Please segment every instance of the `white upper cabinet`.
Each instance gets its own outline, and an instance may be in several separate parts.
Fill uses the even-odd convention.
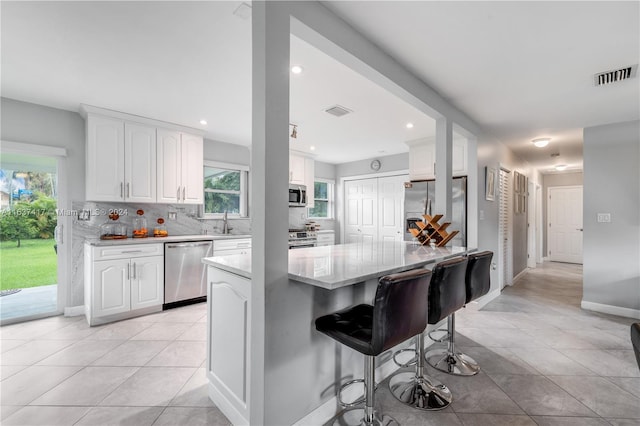
[[[183,132],[181,127],[155,120],[83,105],[81,111],[86,118],[87,141],[86,168],[86,198],[90,201],[112,201],[146,203],[174,203],[197,204],[203,203],[203,137],[187,132]]]
[[[182,202],[189,204],[202,204],[204,201],[204,187],[203,142],[203,138],[200,136],[182,133],[181,148],[182,183],[183,189]]]
[[[202,204],[204,195],[203,190],[203,138],[199,136],[162,129],[158,129],[158,168],[157,173],[158,203],[171,203]]]
[[[151,203],[156,202],[156,128],[149,126],[125,122],[125,132],[124,165],[125,177],[124,200],[130,202],[144,202]]]
[[[435,146],[435,141],[432,139],[424,139],[406,142],[409,146],[409,172],[411,180],[418,180],[435,179],[435,161],[436,157]],[[467,174],[467,142],[463,139],[454,139],[452,151],[452,176],[463,176]]]
[[[86,199],[94,201],[124,201],[124,121],[98,116],[88,115],[86,126],[87,134],[86,159]]]

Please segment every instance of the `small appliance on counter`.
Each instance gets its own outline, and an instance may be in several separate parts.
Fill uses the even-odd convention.
[[[144,238],[148,237],[148,227],[147,220],[144,216],[144,210],[139,209],[136,216],[133,221],[133,229],[132,234],[133,238]]]
[[[158,223],[154,226],[153,235],[155,237],[166,237],[168,236],[168,232],[165,224],[163,223],[165,222],[163,218],[158,218],[156,222]]]
[[[119,214],[113,212],[109,214],[109,220],[108,220],[100,226],[100,240],[106,240],[127,239],[127,227],[119,221]]]

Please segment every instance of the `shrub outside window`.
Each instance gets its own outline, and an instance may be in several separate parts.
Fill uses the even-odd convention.
[[[205,217],[214,217],[222,215],[226,211],[230,216],[247,217],[248,192],[247,190],[248,172],[249,167],[229,164],[209,162],[205,161],[204,172],[204,213]]]
[[[333,182],[328,180],[316,180],[314,183],[314,207],[307,210],[309,218],[323,218],[325,219],[333,217]]]

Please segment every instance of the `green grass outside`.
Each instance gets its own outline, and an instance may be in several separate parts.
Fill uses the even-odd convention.
[[[21,241],[21,247],[17,247],[16,241],[0,241],[0,290],[19,288],[25,288],[57,284],[57,256],[53,248],[55,243],[54,239],[33,239]]]

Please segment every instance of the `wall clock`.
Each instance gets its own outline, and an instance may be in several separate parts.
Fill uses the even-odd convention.
[[[370,168],[374,171],[378,171],[381,167],[381,163],[378,159],[371,161],[370,166]]]

